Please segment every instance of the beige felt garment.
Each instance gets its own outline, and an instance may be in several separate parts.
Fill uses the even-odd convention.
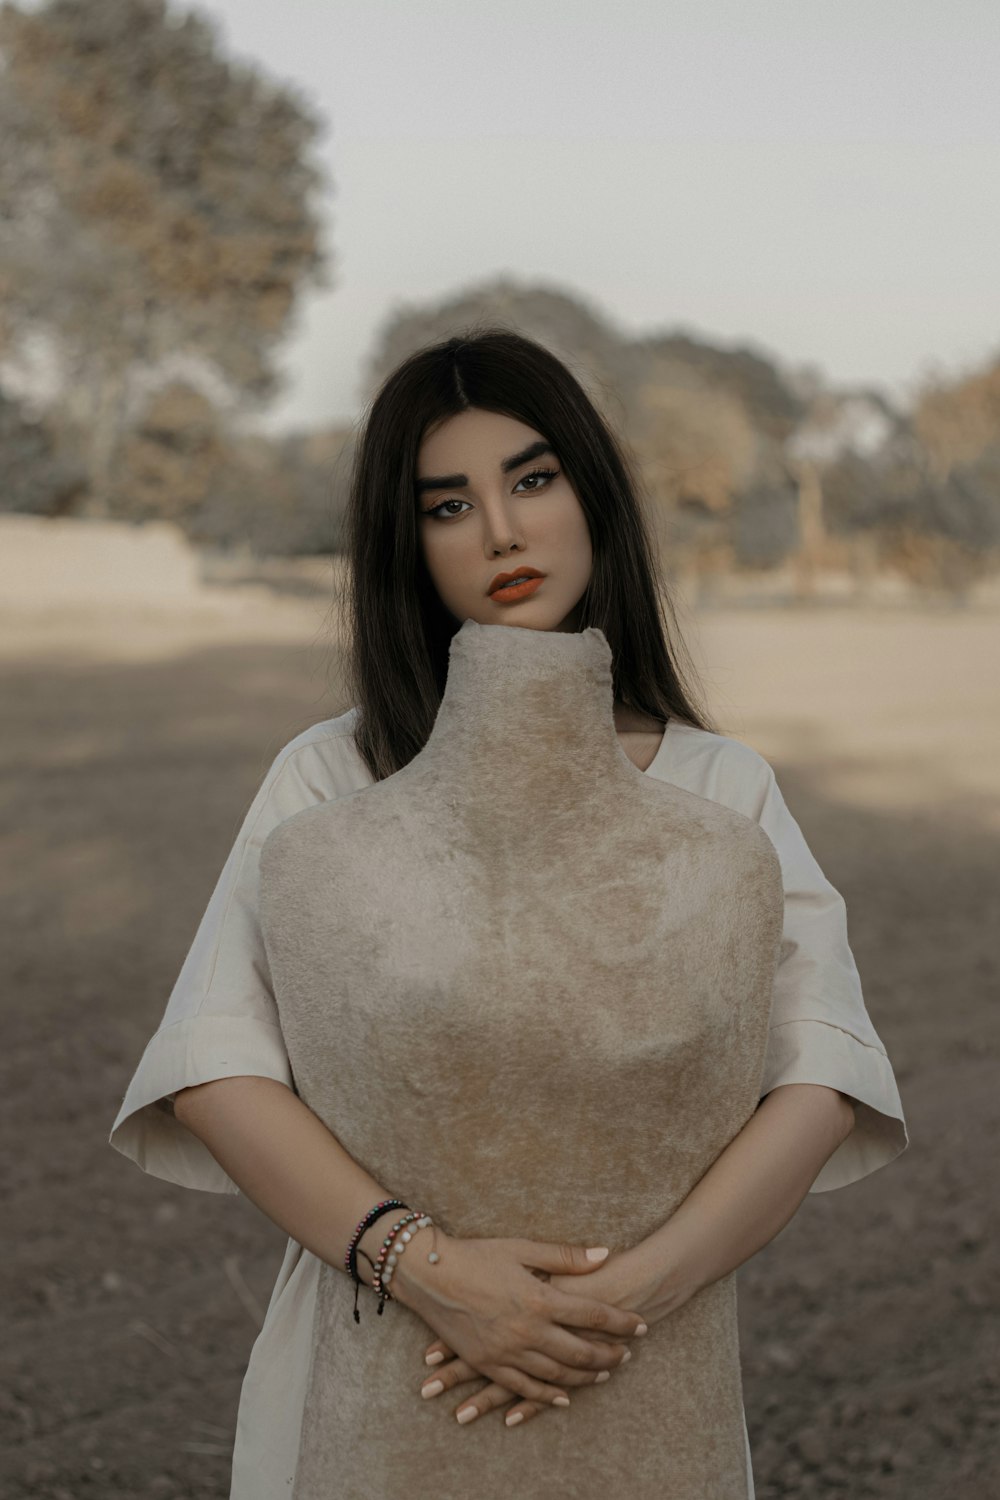
[[[602,631],[543,632],[467,620],[452,640],[445,693],[427,745],[397,774],[348,798],[299,812],[270,834],[261,853],[259,913],[283,1032],[299,1095],[374,1178],[457,1236],[513,1236],[624,1248],[649,1235],[680,1203],[757,1108],[784,912],[780,862],[768,837],[751,818],[641,774],[622,750],[614,727],[611,652]],[[668,1320],[660,1320],[611,1383],[574,1388],[571,1407],[512,1434],[496,1419],[458,1434],[448,1405],[418,1401],[397,1372],[417,1369],[430,1333],[422,1318],[400,1303],[352,1322],[353,1286],[339,1268],[322,1270],[293,1500],[403,1493],[412,1473],[434,1474],[433,1493],[448,1500],[531,1500],[554,1491],[601,1500],[623,1483],[635,1500],[745,1500],[747,1487],[734,1272],[704,1289]]]
[[[294,1085],[261,931],[258,910],[260,850],[273,828],[305,809],[348,797],[373,783],[352,739],[357,710],[314,725],[283,747],[271,765],[243,820],[168,1001],[128,1084],[110,1134],[110,1144],[144,1170],[172,1183],[208,1191],[236,1193],[237,1188],[201,1142],[172,1117],[167,1100],[176,1090],[214,1078],[254,1073]],[[811,1192],[843,1187],[889,1163],[907,1146],[906,1126],[891,1065],[865,1007],[847,936],[844,902],[816,863],[766,761],[748,745],[671,720],[655,758],[643,774],[742,813],[763,828],[780,858],[784,889],[784,928],[773,996],[761,1095],[783,1083],[814,1082],[840,1088],[855,1100],[856,1128],[821,1171]],[[232,1474],[231,1500],[269,1500],[292,1492],[309,1370],[321,1261],[290,1239],[262,1328],[253,1348],[241,1393]],[[422,1348],[415,1364],[399,1377],[415,1393],[423,1370]],[[559,743],[549,748],[556,763],[568,770]],[[549,1413],[528,1427],[556,1422],[562,1414]],[[379,1324],[400,1307],[389,1307]]]

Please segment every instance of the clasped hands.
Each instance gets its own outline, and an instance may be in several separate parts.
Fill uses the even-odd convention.
[[[570,1405],[566,1387],[603,1382],[632,1355],[626,1341],[647,1331],[633,1287],[627,1286],[622,1255],[589,1261],[584,1246],[519,1239],[455,1239],[429,1227],[415,1233],[395,1269],[392,1287],[394,1297],[416,1311],[439,1336],[425,1350],[425,1360],[438,1366],[421,1387],[428,1398],[482,1377],[488,1383],[460,1405],[455,1414],[460,1423],[514,1401],[505,1414],[507,1426],[532,1418],[551,1405]],[[429,1265],[425,1251],[436,1243],[440,1260]]]

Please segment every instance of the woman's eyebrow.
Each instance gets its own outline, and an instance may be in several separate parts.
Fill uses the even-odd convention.
[[[541,439],[535,441],[523,450],[502,460],[500,465],[502,472],[507,473],[524,464],[544,454],[556,455],[547,440]],[[460,488],[469,484],[468,475],[459,473],[454,475],[421,478],[415,481],[415,492],[418,496],[428,491],[443,488]]]

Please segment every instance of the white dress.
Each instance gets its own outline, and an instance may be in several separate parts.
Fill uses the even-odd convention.
[[[138,1064],[110,1133],[110,1144],[150,1173],[182,1186],[235,1194],[239,1190],[201,1141],[173,1117],[171,1099],[178,1090],[225,1076],[259,1075],[293,1086],[257,914],[258,862],[262,845],[275,826],[306,807],[347,794],[373,781],[352,740],[356,709],[300,733],[278,754],[255,797],[229,855],[158,1027]],[[855,1129],[822,1168],[810,1191],[826,1191],[849,1184],[887,1164],[909,1144],[901,1103],[891,1064],[866,1010],[848,937],[845,904],[817,865],[764,757],[743,743],[671,720],[647,773],[757,820],[779,854],[785,895],[784,928],[774,988],[762,1096],[778,1085],[809,1082],[839,1089],[855,1101]],[[253,1347],[242,1388],[235,1439],[230,1500],[269,1500],[292,1491],[310,1357],[319,1259],[289,1238],[261,1331]],[[747,1440],[747,1489],[754,1496],[750,1451]]]

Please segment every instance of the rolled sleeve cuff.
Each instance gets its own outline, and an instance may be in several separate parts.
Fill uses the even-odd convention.
[[[810,1018],[778,1023],[770,1028],[766,1066],[760,1089],[761,1099],[776,1086],[795,1083],[809,1083],[829,1086],[851,1097],[855,1105],[854,1129],[822,1167],[809,1192],[829,1191],[852,1183],[887,1165],[908,1146],[908,1138],[900,1096],[891,1064],[884,1050],[859,1041],[853,1034],[830,1023]]]
[[[177,1185],[206,1191],[239,1194],[239,1189],[201,1140],[176,1119],[172,1111],[172,1097],[182,1089],[229,1076],[258,1076],[272,1078],[293,1089],[293,1080],[280,1030],[266,1021],[242,1016],[212,1014],[188,1017],[154,1033],[137,1068],[111,1130],[108,1143],[147,1172]]]

